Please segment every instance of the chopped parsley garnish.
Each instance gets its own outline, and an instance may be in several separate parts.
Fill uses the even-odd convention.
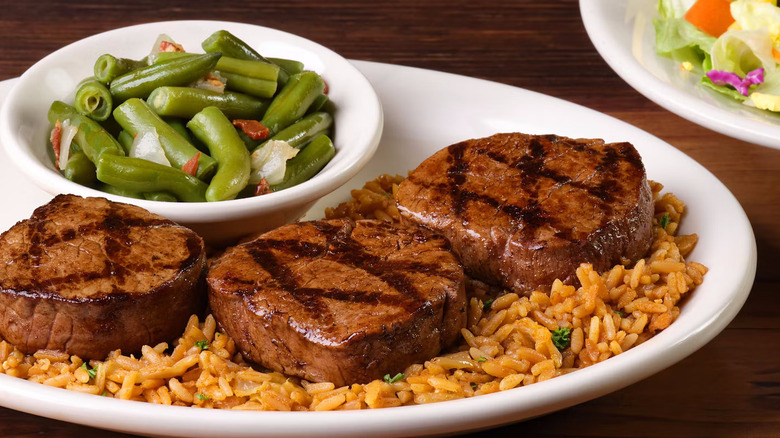
[[[470,385],[472,389],[476,390],[478,386],[477,383],[473,382],[471,382]]]
[[[201,351],[209,349],[209,345],[206,340],[202,340],[195,342],[195,344],[194,345],[198,347]]]
[[[477,362],[481,363],[487,361],[487,358],[484,356],[480,356],[477,360]]]
[[[87,364],[86,362],[82,364],[81,368],[85,370],[88,374],[90,379],[95,379],[95,378],[97,374],[97,367],[89,368],[88,369]]]
[[[670,218],[668,214],[663,214],[659,221],[660,226],[664,229],[665,229],[669,222]]]
[[[492,298],[484,302],[483,306],[483,310],[485,311],[489,311],[491,309],[492,303],[495,301]]]
[[[391,378],[390,374],[386,374],[383,379],[386,382],[390,384],[397,382],[403,379],[404,379],[405,375],[403,373],[399,373],[392,377]]]
[[[199,393],[196,394],[197,399],[202,401],[203,400],[208,400],[211,398],[207,396]]]
[[[102,391],[104,392],[100,395],[103,396],[107,396],[107,391]]]
[[[614,313],[621,317],[625,316],[623,312],[618,310],[614,310]]]
[[[552,340],[554,344],[559,350],[563,350],[569,347],[571,340],[570,336],[571,332],[571,329],[567,327],[562,327],[552,331]]]

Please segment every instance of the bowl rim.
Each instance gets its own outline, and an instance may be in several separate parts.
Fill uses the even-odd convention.
[[[313,202],[347,182],[370,160],[378,147],[384,124],[384,116],[382,106],[376,91],[366,77],[348,60],[334,51],[312,40],[278,29],[246,23],[216,20],[170,20],[138,24],[101,32],[73,42],[52,52],[34,64],[24,72],[5,100],[0,111],[0,141],[14,164],[33,183],[48,193],[71,193],[83,196],[99,196],[118,202],[133,204],[175,220],[183,220],[189,223],[209,223],[251,217],[259,211],[270,212]],[[263,196],[221,201],[214,203],[159,202],[114,195],[69,181],[53,168],[37,159],[23,140],[19,139],[19,130],[16,126],[14,109],[23,104],[26,80],[48,67],[62,56],[79,51],[107,37],[129,32],[134,33],[156,29],[161,33],[174,26],[211,26],[238,32],[245,31],[260,31],[278,36],[281,40],[311,51],[320,57],[324,64],[339,65],[339,69],[348,72],[350,93],[359,93],[361,101],[366,102],[361,110],[366,122],[361,124],[361,130],[373,133],[354,149],[341,161],[334,161],[341,167],[338,173],[328,173],[328,166],[309,180],[280,192],[271,193]],[[339,144],[336,136],[335,146],[338,152]],[[219,205],[215,209],[208,205]],[[329,79],[329,85],[335,82]]]

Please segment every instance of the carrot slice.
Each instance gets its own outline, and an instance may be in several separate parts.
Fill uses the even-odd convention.
[[[191,175],[194,176],[196,175],[198,167],[198,161],[201,154],[202,153],[198,152],[189,160],[182,167],[182,171]]]
[[[731,0],[697,0],[684,16],[685,20],[689,22],[699,29],[715,37],[717,37],[726,32],[731,24],[735,21],[730,12]]]

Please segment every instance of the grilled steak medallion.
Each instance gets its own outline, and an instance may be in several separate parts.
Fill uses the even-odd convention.
[[[444,235],[464,265],[467,273],[489,283],[525,292],[553,282],[557,278],[565,282],[576,282],[575,270],[583,262],[592,263],[595,270],[604,270],[621,261],[621,256],[635,261],[647,252],[652,238],[652,195],[639,154],[630,143],[605,144],[603,140],[573,139],[551,135],[541,136],[511,133],[460,142],[439,151],[422,163],[399,186],[397,198],[403,221],[422,225]]]
[[[381,221],[337,219],[290,224],[264,234],[257,239],[230,249],[212,264],[207,280],[212,311],[223,330],[232,337],[246,358],[277,371],[315,381],[332,381],[338,386],[367,381],[401,371],[408,365],[430,358],[455,341],[465,323],[466,303],[462,268],[443,238],[414,230],[401,230]]]
[[[59,195],[49,203],[35,210],[31,218],[18,223],[0,236],[0,335],[25,353],[33,353],[39,349],[58,349],[85,359],[103,359],[111,350],[120,349],[128,353],[139,351],[141,347],[173,339],[180,334],[191,314],[200,312],[206,304],[203,277],[205,273],[205,253],[203,240],[190,230],[136,206],[111,202],[103,198],[83,198],[71,195]]]

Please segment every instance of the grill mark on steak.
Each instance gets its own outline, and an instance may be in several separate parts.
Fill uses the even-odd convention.
[[[120,206],[109,203],[105,217],[101,222],[91,222],[85,225],[79,225],[77,229],[69,228],[52,233],[47,227],[52,223],[41,214],[34,214],[31,219],[35,221],[30,238],[31,244],[27,253],[21,255],[25,258],[32,257],[33,269],[41,263],[41,259],[46,253],[46,249],[56,244],[71,241],[80,235],[85,236],[99,234],[104,236],[104,250],[107,258],[102,270],[96,271],[79,271],[59,277],[45,277],[33,276],[31,283],[19,285],[25,290],[52,289],[64,284],[87,282],[110,276],[115,278],[120,285],[126,284],[128,277],[134,272],[145,270],[149,265],[143,260],[133,264],[124,256],[130,253],[129,245],[133,244],[129,236],[132,228],[148,228],[171,225],[169,220],[158,218],[141,218],[123,217]],[[176,264],[159,264],[159,268],[183,270],[190,269],[200,258],[200,241],[190,237],[187,241],[189,257]],[[116,291],[110,299],[123,299],[131,294]],[[114,259],[122,259],[122,264],[114,263]],[[56,300],[62,299],[53,295]]]
[[[461,187],[466,181],[466,175],[469,171],[469,165],[464,160],[464,152],[467,142],[460,142],[449,147],[447,160],[450,164],[447,174],[449,181],[443,184],[427,184],[440,190],[449,192],[454,200],[453,210],[465,223],[469,220],[465,206],[472,201],[484,203],[507,215],[516,223],[524,223],[522,234],[530,237],[545,224],[558,229],[560,225],[556,219],[545,212],[536,200],[532,200],[525,206],[506,204],[491,196],[466,190]],[[539,138],[556,143],[562,138],[555,135],[545,135],[529,141],[529,154],[523,156],[516,162],[512,162],[503,154],[483,148],[478,148],[475,153],[488,157],[494,161],[516,169],[523,174],[522,184],[526,190],[541,178],[548,178],[558,183],[560,187],[567,185],[583,190],[598,200],[593,205],[603,213],[599,228],[605,227],[608,223],[608,217],[613,214],[612,204],[618,191],[614,179],[606,177],[596,185],[589,184],[585,181],[572,181],[571,177],[562,174],[546,166],[547,151]],[[622,158],[639,170],[645,169],[641,159],[630,144],[625,142],[617,144],[620,153],[610,148],[602,154],[596,170],[605,173],[617,168],[619,162]],[[563,240],[576,241],[576,237],[566,232],[559,232],[555,235]],[[576,143],[575,149],[595,154],[600,152],[585,148],[584,144]],[[414,175],[409,178],[415,180]]]
[[[325,306],[322,299],[329,299],[348,302],[377,303],[401,308],[412,313],[430,311],[414,284],[407,276],[398,274],[398,270],[408,270],[429,275],[448,276],[438,265],[407,260],[395,261],[385,260],[367,253],[360,244],[343,232],[342,228],[319,222],[314,226],[327,237],[328,242],[327,246],[294,240],[282,240],[266,239],[249,248],[249,253],[258,265],[270,273],[274,283],[280,288],[288,291],[313,315],[320,315]],[[295,280],[295,276],[288,266],[279,263],[272,251],[282,251],[297,258],[302,257],[314,258],[328,253],[340,263],[355,269],[360,269],[381,280],[400,294],[394,295],[364,291],[347,292],[339,289],[324,289],[304,287]],[[428,239],[423,233],[415,233],[415,239],[420,243]],[[237,279],[232,280],[249,285],[248,282]],[[254,288],[252,293],[258,292]]]

